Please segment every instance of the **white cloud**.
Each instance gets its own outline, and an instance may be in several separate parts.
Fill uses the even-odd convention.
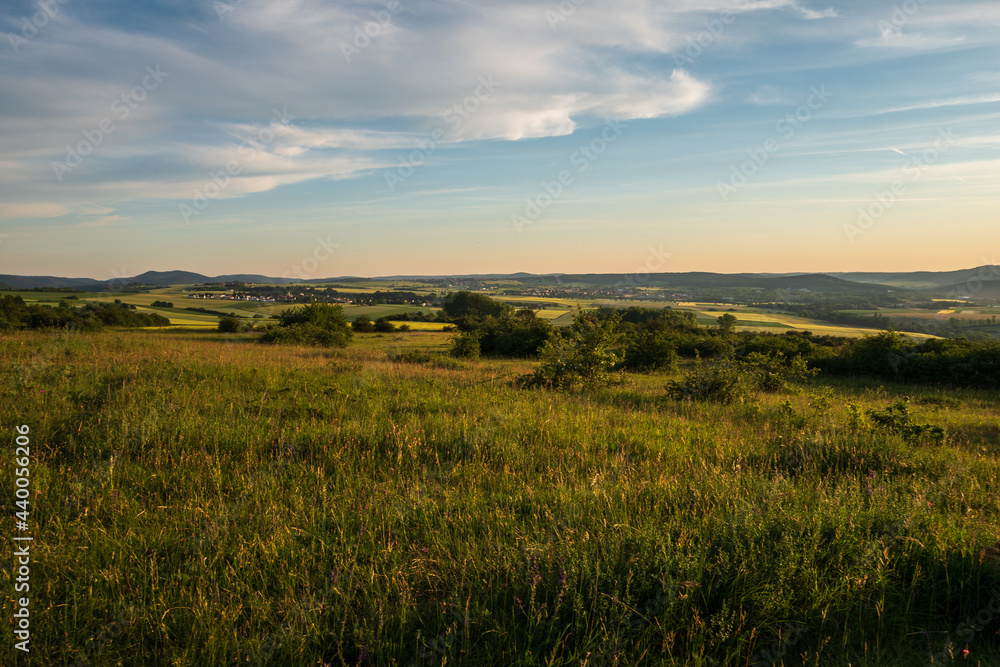
[[[19,203],[11,202],[0,202],[0,218],[49,218],[60,217],[70,213],[71,209],[65,206],[57,204],[40,202],[23,202]]]
[[[278,105],[303,120],[284,129],[224,192],[228,197],[311,178],[344,178],[384,165],[372,151],[413,148],[435,127],[446,131],[444,143],[478,139],[516,139],[564,135],[603,117],[650,118],[681,114],[696,109],[710,98],[711,85],[682,70],[666,74],[633,64],[628,54],[664,54],[682,41],[676,19],[690,9],[687,3],[590,0],[553,29],[544,12],[551,6],[525,2],[487,2],[477,6],[454,2],[406,3],[390,17],[381,4],[330,4],[313,0],[246,0],[217,21],[213,11],[202,27],[206,40],[139,33],[83,22],[71,11],[21,51],[18,67],[6,67],[13,56],[0,53],[0,84],[18,99],[0,115],[0,132],[12,139],[0,149],[0,172],[27,183],[29,188],[72,206],[93,200],[92,193],[103,193],[102,205],[121,197],[182,198],[232,158],[237,138],[258,130]],[[80,166],[56,184],[51,166],[109,120],[113,125]],[[123,116],[115,103],[142,81],[145,66],[159,66],[170,75]],[[457,123],[453,108],[476,96],[476,108]],[[747,3],[747,11],[789,4],[773,0]],[[482,77],[501,84],[483,96]],[[375,31],[372,12],[380,12],[383,25]],[[345,44],[360,49],[348,59],[344,54]],[[357,37],[367,28],[373,36]]]
[[[815,20],[825,18],[835,18],[840,16],[835,9],[831,8],[818,11],[800,7],[800,10],[805,18],[809,20]]]

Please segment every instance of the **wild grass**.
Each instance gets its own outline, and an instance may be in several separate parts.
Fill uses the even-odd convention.
[[[152,665],[535,665],[847,665],[1000,664],[1000,568],[988,549],[999,537],[998,395],[818,378],[799,390],[728,405],[690,403],[666,397],[667,375],[633,375],[625,386],[574,392],[515,389],[510,380],[536,364],[482,359],[451,366],[412,362],[413,351],[447,351],[449,337],[441,334],[361,335],[344,351],[257,345],[247,336],[112,332],[89,335],[14,334],[1,337],[4,424],[31,427],[34,548],[32,579],[33,664]],[[945,428],[944,444],[915,444],[852,420],[851,401],[862,410],[885,407],[906,394],[915,418]],[[13,444],[1,461],[4,504],[13,507]],[[5,615],[12,613],[13,582],[6,582]]]

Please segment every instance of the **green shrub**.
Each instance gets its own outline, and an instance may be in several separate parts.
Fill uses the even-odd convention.
[[[702,363],[682,379],[671,381],[667,386],[668,395],[676,399],[727,403],[748,401],[761,392],[772,393],[785,389],[789,381],[802,379],[818,372],[808,368],[805,360],[801,357],[794,357],[790,362],[779,356],[752,353],[739,360],[731,354]]]
[[[367,333],[374,332],[374,324],[367,315],[362,314],[356,317],[351,324],[352,329],[356,332],[363,333]]]
[[[616,314],[602,320],[592,314],[580,312],[576,317],[570,334],[546,341],[540,353],[541,367],[533,373],[519,378],[518,384],[528,387],[541,386],[556,388],[567,388],[575,386],[592,387],[611,385],[620,382],[620,377],[611,371],[619,359],[610,349],[618,343],[620,336],[616,329],[621,317]]]
[[[642,330],[631,336],[625,346],[621,363],[621,367],[631,370],[656,371],[669,371],[676,370],[677,356],[676,345],[673,339],[665,331]]]
[[[754,386],[765,393],[773,393],[781,391],[787,388],[789,382],[804,379],[817,373],[818,369],[809,369],[806,360],[800,356],[796,356],[789,359],[778,355],[753,352],[743,357],[740,361]]]
[[[409,350],[401,352],[391,353],[387,355],[390,360],[395,362],[416,363],[429,363],[433,361],[436,355],[433,355],[425,351],[419,350]]]
[[[478,359],[480,356],[480,333],[477,331],[467,331],[451,339],[452,347],[450,351],[451,356],[457,358]]]
[[[914,422],[908,408],[909,398],[902,398],[885,408],[869,410],[867,414],[874,426],[902,436],[908,442],[928,441],[935,442],[943,442],[946,434],[942,427],[928,424],[919,424]]]
[[[396,331],[396,327],[387,317],[383,316],[375,320],[373,327],[374,331],[380,333],[391,333]]]
[[[708,362],[700,362],[696,368],[688,373],[680,380],[671,380],[666,387],[668,395],[679,400],[716,402],[722,403],[745,402],[753,397],[756,392],[742,365],[731,356],[727,356]]]
[[[278,343],[322,346],[327,347],[345,347],[351,339],[353,332],[344,315],[342,305],[312,302],[302,307],[293,308],[282,312],[279,316],[279,327],[268,329],[260,339],[261,343],[269,344]]]
[[[260,337],[260,342],[266,344],[286,344],[309,345],[325,347],[346,347],[350,339],[350,331],[339,329],[325,329],[312,324],[298,324],[286,327],[278,327],[269,329]]]
[[[218,331],[224,333],[238,333],[244,330],[244,327],[239,318],[232,316],[228,316],[220,318],[218,326]]]

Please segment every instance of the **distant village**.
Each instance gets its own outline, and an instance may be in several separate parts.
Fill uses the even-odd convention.
[[[302,293],[295,294],[289,292],[279,295],[256,295],[236,293],[231,293],[213,294],[209,293],[188,295],[187,298],[192,299],[207,300],[224,300],[248,302],[275,303],[292,303],[306,299],[313,298],[313,295]],[[353,303],[352,299],[344,297],[324,297],[323,301],[332,303],[349,304]]]

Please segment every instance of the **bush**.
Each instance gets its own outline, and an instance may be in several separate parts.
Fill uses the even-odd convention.
[[[240,319],[234,316],[226,316],[219,319],[218,331],[222,333],[238,333],[244,330],[243,324],[241,323]]]
[[[755,387],[766,393],[773,393],[784,390],[790,381],[801,380],[819,373],[817,369],[809,369],[806,360],[800,356],[796,356],[789,359],[782,356],[771,354],[763,354],[754,352],[741,359],[740,362],[750,377]]]
[[[302,324],[309,324],[322,329],[331,330],[341,330],[346,332],[350,331],[342,306],[335,304],[311,302],[301,307],[297,307],[286,310],[279,314],[279,322],[282,327],[287,327]]]
[[[365,333],[375,332],[374,324],[367,315],[362,314],[357,316],[351,324],[352,330],[356,332]]]
[[[481,353],[480,344],[480,334],[476,331],[462,332],[459,336],[452,338],[452,347],[450,351],[451,356],[458,358],[478,359]]]
[[[722,403],[745,402],[757,396],[760,392],[773,393],[786,388],[789,381],[800,380],[819,372],[808,368],[805,360],[801,357],[795,357],[789,362],[779,356],[751,353],[741,360],[730,354],[701,364],[679,381],[671,381],[666,387],[669,395],[675,399],[718,402]]]
[[[867,412],[868,416],[874,426],[902,436],[908,442],[918,442],[924,440],[935,442],[943,442],[945,438],[945,430],[941,427],[928,424],[919,424],[914,422],[909,412],[908,406],[909,398],[903,398],[881,410],[874,409]]]
[[[283,327],[271,328],[260,337],[260,343],[271,344],[278,343],[287,344],[310,345],[328,347],[346,347],[349,341],[349,330],[331,329],[325,329],[309,323]]]
[[[409,350],[404,352],[389,353],[387,356],[390,360],[395,362],[416,363],[431,363],[436,357],[425,351],[419,350]]]
[[[445,296],[442,305],[442,312],[448,317],[456,319],[466,317],[470,318],[503,317],[509,316],[514,310],[510,304],[492,299],[486,295],[465,291],[459,291]]]
[[[668,334],[662,331],[642,330],[630,337],[624,349],[621,367],[631,370],[654,371],[671,371],[676,370],[677,357],[676,344]]]
[[[701,401],[723,403],[744,402],[753,397],[756,392],[742,365],[730,355],[710,362],[702,362],[693,370],[689,372],[680,380],[670,381],[666,387],[668,395],[678,400]]]
[[[727,354],[732,348],[732,344],[725,337],[714,335],[712,331],[705,330],[704,332],[699,331],[689,332],[680,332],[673,334],[672,338],[675,342],[678,355],[689,357],[707,358]]]
[[[540,368],[533,373],[519,378],[518,383],[522,386],[544,386],[556,388],[567,388],[579,385],[587,388],[619,383],[620,378],[611,372],[618,360],[617,356],[610,350],[621,338],[616,329],[621,317],[617,315],[601,320],[593,314],[581,313],[576,316],[570,335],[547,341],[540,352],[542,363]]]
[[[318,303],[313,302],[301,307],[293,308],[282,312],[279,316],[280,327],[270,329],[260,338],[261,343],[279,343],[345,347],[352,337],[352,330],[344,315],[342,306],[336,304]]]
[[[395,326],[387,317],[383,316],[375,320],[373,327],[375,332],[382,333],[391,333],[397,330]]]

